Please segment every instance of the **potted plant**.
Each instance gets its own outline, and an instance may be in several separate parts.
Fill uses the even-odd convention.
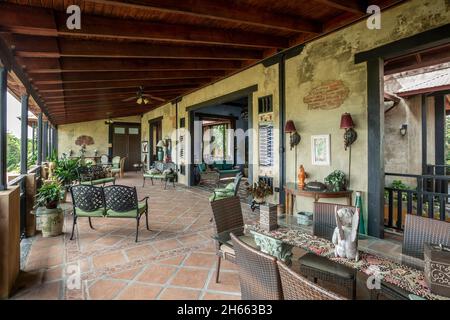
[[[54,173],[59,183],[64,187],[64,192],[63,201],[65,203],[68,190],[72,184],[78,177],[77,169],[79,166],[79,159],[62,158],[62,159],[58,161],[57,167],[55,169]]]
[[[55,181],[49,181],[44,183],[37,193],[36,198],[36,202],[39,207],[36,213],[36,219],[37,229],[42,231],[43,237],[48,237],[60,235],[62,232],[64,218],[62,209],[58,207],[58,205],[62,197],[63,189],[59,182]]]
[[[258,204],[262,204],[266,202],[266,198],[271,195],[273,195],[273,190],[271,186],[270,186],[265,182],[261,180],[257,182],[250,186],[247,184],[248,185],[247,190],[248,194],[252,196],[254,202]]]
[[[338,170],[335,170],[327,176],[324,180],[326,184],[327,184],[330,191],[337,192],[341,191],[346,189],[346,182],[345,175],[342,171]]]

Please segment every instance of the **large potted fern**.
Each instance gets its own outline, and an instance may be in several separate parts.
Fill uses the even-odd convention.
[[[42,237],[48,237],[57,236],[62,233],[64,218],[62,209],[58,207],[60,201],[63,195],[63,187],[56,181],[50,181],[44,183],[37,193],[36,198],[36,202],[39,207],[36,211],[36,219],[37,229],[42,231]]]

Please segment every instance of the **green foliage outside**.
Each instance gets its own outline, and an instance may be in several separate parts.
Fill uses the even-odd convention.
[[[20,146],[21,142],[19,138],[10,133],[7,133],[7,172],[16,173],[20,172]],[[35,165],[37,158],[35,154],[33,157],[32,150],[32,141],[30,138],[28,141],[28,166]]]

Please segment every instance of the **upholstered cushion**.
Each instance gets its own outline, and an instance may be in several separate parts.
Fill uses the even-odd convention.
[[[200,172],[202,172],[206,171],[206,164],[202,163],[200,164],[198,164],[198,169],[199,167]]]
[[[103,217],[105,214],[105,210],[104,208],[100,208],[96,210],[92,211],[85,211],[79,208],[77,208],[75,209],[77,217]]]
[[[120,212],[112,210],[113,209],[108,209],[106,212],[106,216],[109,217],[125,218],[129,218],[136,217],[136,213],[137,214],[135,209],[128,211],[124,212]],[[144,201],[140,201],[142,202],[138,202],[138,204],[139,214],[143,214],[145,212],[146,206],[146,202]]]
[[[116,179],[112,177],[108,177],[106,178],[98,179],[90,181],[85,181],[81,182],[81,184],[86,185],[95,185],[107,183],[116,181],[114,180]]]
[[[299,259],[300,267],[300,271],[303,266],[332,274],[341,277],[341,278],[352,279],[356,276],[354,270],[341,264],[333,262],[327,258],[311,253],[307,253]]]
[[[161,172],[161,171],[155,168],[151,168],[153,169],[148,170],[148,174],[160,174]]]
[[[120,168],[112,168],[111,167],[110,172],[115,173],[119,173],[120,172]]]
[[[227,163],[223,164],[222,169],[223,170],[229,170],[233,169],[233,164],[225,164]]]

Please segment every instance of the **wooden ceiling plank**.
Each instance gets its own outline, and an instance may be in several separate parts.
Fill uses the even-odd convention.
[[[19,34],[24,34],[38,36],[72,36],[77,35],[85,37],[90,36],[112,39],[147,40],[182,43],[225,45],[260,48],[287,48],[288,42],[286,38],[252,32],[228,30],[198,26],[157,22],[150,22],[133,20],[119,19],[83,14],[83,28],[79,30],[68,30],[66,24],[67,14],[42,8],[16,5],[4,3],[0,5],[0,17],[1,25],[7,28],[6,30]]]
[[[98,72],[94,73],[80,72],[82,73],[74,72],[67,72],[62,74],[62,79],[60,79],[51,73],[35,73],[37,74],[31,73],[30,76],[32,82],[37,85],[42,84],[52,84],[61,82],[66,83],[91,82],[112,81],[123,81],[146,80],[158,79],[162,80],[167,79],[187,79],[211,77],[212,78],[222,77],[226,75],[226,72],[222,70],[192,70],[188,71],[178,70],[169,70],[167,71],[124,72]]]
[[[88,2],[132,8],[143,9],[150,9],[157,11],[187,16],[191,16],[232,22],[263,27],[296,32],[321,33],[322,27],[320,22],[296,16],[283,14],[278,14],[269,10],[260,9],[248,5],[233,3],[229,1],[221,0],[216,0],[212,1],[206,0],[192,0],[188,1],[170,0],[127,0],[119,2],[108,0],[84,0]]]
[[[189,46],[179,46],[155,44],[135,43],[128,43],[120,45],[113,41],[82,40],[64,39],[60,38],[58,41],[53,37],[35,37],[23,35],[16,35],[12,38],[17,56],[22,57],[50,58],[69,57],[119,58],[166,58],[189,59],[220,59],[243,60],[258,60],[263,58],[262,51],[253,49],[213,47]]]
[[[90,58],[62,58],[58,59],[44,58],[20,58],[20,63],[25,66],[28,72],[35,73],[84,72],[121,71],[142,71],[165,70],[236,70],[242,68],[242,62],[237,60],[201,60],[195,59],[189,60],[169,59],[124,59],[104,58],[100,59]]]
[[[358,14],[364,14],[366,13],[367,1],[353,0],[314,0],[312,1],[317,2],[332,8],[337,9],[348,12]]]

